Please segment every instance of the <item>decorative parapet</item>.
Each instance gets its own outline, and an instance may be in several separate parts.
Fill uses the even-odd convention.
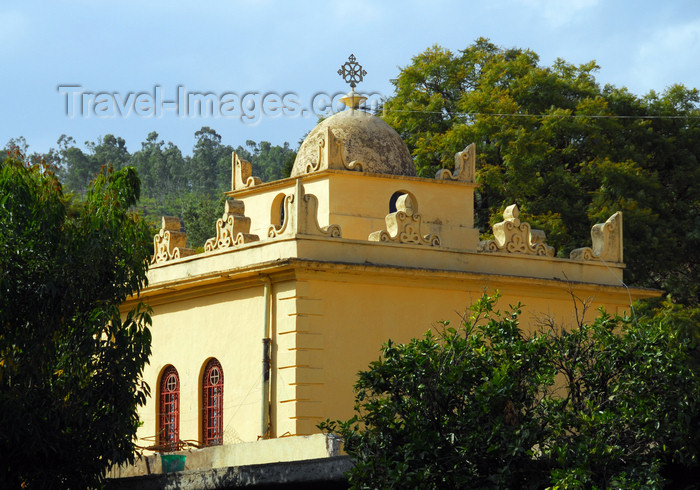
[[[591,230],[592,244],[592,248],[587,247],[575,249],[570,253],[570,258],[574,260],[602,260],[608,262],[620,263],[623,262],[623,228],[622,213],[618,211],[611,216],[605,223],[599,223],[594,225]]]
[[[436,235],[422,235],[421,231],[422,219],[421,215],[413,211],[414,206],[411,197],[407,194],[403,194],[397,199],[396,204],[397,211],[389,214],[385,216],[386,230],[382,230],[373,232],[369,235],[368,240],[373,241],[392,242],[436,246],[440,246],[440,238]]]
[[[240,158],[235,151],[232,154],[232,190],[236,190],[249,188],[262,183],[261,178],[252,176],[252,167],[251,163]]]
[[[319,235],[337,238],[341,237],[341,229],[339,225],[333,224],[322,227],[318,224],[317,211],[318,213],[318,200],[316,196],[312,194],[305,194],[301,180],[297,178],[294,194],[286,195],[283,202],[284,210],[284,219],[280,226],[270,225],[268,232],[268,237],[272,238],[283,235],[300,234],[306,234]]]
[[[455,154],[455,162],[454,173],[447,169],[442,169],[437,172],[435,178],[439,180],[450,180],[471,183],[475,182],[475,172],[476,150],[475,144],[473,143],[469,145],[462,151]]]
[[[243,201],[231,199],[227,199],[225,203],[225,208],[223,216],[217,220],[216,227],[216,237],[208,239],[205,244],[205,251],[211,251],[219,249],[223,249],[259,240],[258,235],[250,234],[251,219],[244,215],[245,211],[245,206]]]
[[[186,233],[180,231],[181,225],[179,217],[163,216],[160,231],[154,237],[154,254],[150,262],[152,264],[158,264],[166,262],[170,260],[192,255],[196,252],[192,249],[186,247]]]
[[[529,223],[521,223],[519,219],[519,210],[516,203],[507,207],[503,214],[504,221],[496,224],[492,227],[494,236],[494,240],[488,240],[479,242],[478,250],[482,252],[502,252],[527,254],[554,257],[554,248],[545,244],[546,237],[544,231],[540,230],[531,230]]]
[[[342,141],[335,137],[331,129],[327,127],[324,134],[318,142],[318,156],[316,162],[308,163],[305,168],[305,173],[311,173],[326,169],[353,170],[363,171],[363,163],[356,161],[348,163],[345,160]]]

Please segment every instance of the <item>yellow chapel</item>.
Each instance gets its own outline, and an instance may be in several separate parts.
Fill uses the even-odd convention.
[[[592,241],[571,253],[569,258],[558,258],[543,233],[520,220],[516,204],[503,209],[503,221],[493,226],[493,240],[479,241],[479,230],[474,227],[475,145],[455,155],[455,171],[442,170],[433,178],[418,178],[409,151],[397,133],[381,119],[358,108],[359,98],[353,91],[346,98],[348,109],[321,121],[300,146],[290,179],[264,183],[251,174],[251,165],[233,153],[231,190],[227,192],[224,213],[213,226],[203,254],[188,249],[178,218],[163,217],[162,228],[154,238],[155,253],[142,296],[124,305],[125,312],[141,299],[152,307],[152,356],[144,374],[152,395],[140,412],[139,446],[150,448],[135,466],[112,471],[115,478],[161,472],[160,455],[173,451],[184,456],[184,470],[199,470],[336,457],[339,453],[339,442],[316,429],[320,421],[352,417],[356,373],[378,358],[380,346],[387,339],[402,342],[421,335],[439,320],[458,322],[466,307],[486,290],[501,292],[501,305],[523,303],[522,320],[529,329],[545,314],[566,325],[574,319],[572,293],[614,313],[627,312],[632,300],[658,295],[657,291],[627,288],[623,283],[623,224],[620,212],[592,228]]]

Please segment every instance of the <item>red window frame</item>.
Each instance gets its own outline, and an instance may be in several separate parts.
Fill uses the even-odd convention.
[[[179,391],[180,386],[178,373],[174,366],[168,366],[161,375],[159,417],[160,422],[159,431],[159,443],[164,451],[176,451],[179,447],[180,400]]]
[[[211,359],[206,365],[203,373],[202,384],[202,441],[205,446],[216,445],[221,445],[223,442],[223,394],[224,380],[223,371],[221,365],[217,359]]]

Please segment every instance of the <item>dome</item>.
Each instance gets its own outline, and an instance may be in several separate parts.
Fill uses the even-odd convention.
[[[340,157],[346,163],[344,168],[350,169],[357,168],[363,172],[395,175],[416,176],[415,166],[408,150],[398,133],[380,118],[360,110],[346,110],[335,114],[319,123],[306,137],[300,148],[291,173],[292,178],[309,173],[311,166],[315,169],[334,168],[332,164],[319,165],[320,149],[333,143],[325,144],[325,137],[339,143]]]

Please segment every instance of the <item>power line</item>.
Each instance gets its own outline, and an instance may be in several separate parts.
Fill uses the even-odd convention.
[[[550,118],[580,118],[603,119],[669,119],[673,120],[678,119],[700,119],[700,115],[594,115],[572,114],[536,114],[514,113],[494,113],[472,112],[457,112],[416,110],[393,109],[389,109],[382,112],[437,114],[466,117],[483,116],[510,117]]]

